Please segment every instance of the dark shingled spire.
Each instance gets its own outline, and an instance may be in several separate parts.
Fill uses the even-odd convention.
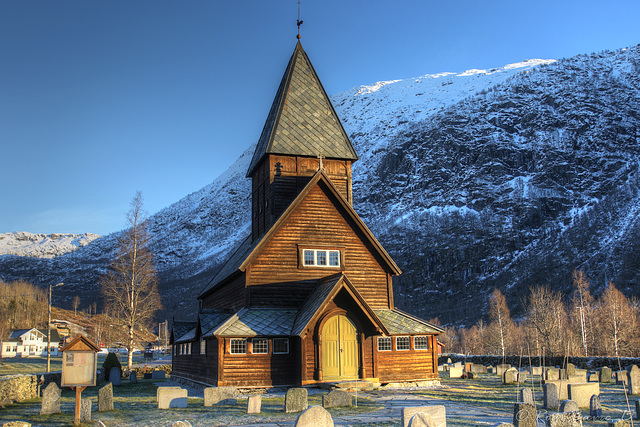
[[[358,160],[357,155],[307,55],[298,41],[279,87],[258,143],[247,174],[248,178],[266,154],[274,154],[316,157],[320,154],[329,159]]]

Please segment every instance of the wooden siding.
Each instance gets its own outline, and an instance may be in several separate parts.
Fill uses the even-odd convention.
[[[388,274],[382,267],[383,261],[377,258],[377,252],[367,244],[364,236],[358,234],[356,225],[333,204],[327,193],[328,191],[321,182],[309,194],[287,221],[253,261],[247,272],[247,286],[259,285],[276,282],[290,282],[322,278],[338,271],[343,271],[372,308],[390,308],[389,301]],[[332,246],[341,247],[344,264],[340,269],[299,267],[298,246],[303,246],[308,248]]]
[[[438,378],[437,367],[437,360],[434,365],[434,353],[432,344],[435,340],[435,337],[430,337],[429,342],[430,348],[427,350],[413,350],[413,339],[410,340],[412,349],[401,351],[396,350],[396,341],[394,336],[392,340],[393,351],[377,351],[377,342],[375,343],[374,354],[377,364],[376,368],[377,376],[381,382],[396,382],[418,380],[429,380]]]
[[[192,351],[190,355],[173,355],[172,369],[175,374],[189,378],[198,381],[213,385],[217,385],[218,361],[218,343],[217,339],[206,339],[206,354],[200,354],[200,345],[199,341],[192,342]]]
[[[224,339],[224,356],[222,360],[222,367],[224,371],[224,376],[218,385],[223,386],[256,386],[289,385],[299,384],[299,380],[296,370],[298,355],[295,343],[290,338],[289,347],[289,354],[272,354],[272,339],[269,340],[269,354],[251,354],[251,340],[247,339],[247,354],[230,354],[229,339]]]
[[[245,273],[240,273],[235,277],[217,286],[208,294],[202,299],[202,308],[215,308],[238,309],[244,306],[245,302]]]
[[[248,307],[256,308],[257,307],[264,307],[271,308],[275,307],[282,308],[299,308],[304,302],[317,284],[315,280],[311,281],[298,281],[294,282],[270,284],[258,286],[251,286],[247,288],[248,300],[249,300]]]

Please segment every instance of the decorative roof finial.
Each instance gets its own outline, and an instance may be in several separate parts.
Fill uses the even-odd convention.
[[[300,8],[301,2],[302,1],[298,0],[298,17],[297,21],[298,33],[296,37],[299,41],[301,39],[300,30],[300,26],[301,26],[303,22],[300,18]]]

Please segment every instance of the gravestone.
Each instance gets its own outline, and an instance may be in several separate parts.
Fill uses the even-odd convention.
[[[287,390],[285,397],[285,413],[291,413],[300,412],[306,410],[308,407],[308,394],[307,389],[303,388],[291,388]]]
[[[151,379],[165,379],[166,377],[166,372],[163,370],[154,370],[152,373]]]
[[[599,395],[594,395],[591,397],[590,404],[590,416],[593,417],[599,417],[603,415],[600,397]]]
[[[113,367],[110,369],[109,376],[109,381],[115,386],[120,386],[121,384],[121,369],[118,367]]]
[[[534,375],[538,376],[542,375],[543,371],[543,369],[542,367],[534,366],[532,367],[531,368],[531,374]]]
[[[164,390],[171,389],[179,390],[182,388],[178,386],[170,386],[172,387],[162,386],[164,387],[159,387],[157,388],[156,401],[157,403],[159,400],[160,392]]]
[[[462,367],[451,366],[449,370],[449,377],[452,378],[461,378],[463,374],[463,371]]]
[[[505,373],[504,372],[511,368],[511,365],[507,364],[498,364],[495,369],[496,369],[495,374],[501,376]]]
[[[616,380],[616,384],[621,385],[626,385],[628,384],[627,379],[627,371],[623,370],[619,371],[617,371],[615,372]]]
[[[91,400],[89,399],[81,399],[80,412],[80,422],[84,423],[88,423],[91,422],[92,404]]]
[[[158,404],[158,409],[181,408],[187,408],[187,390],[177,387],[159,387],[157,392]]]
[[[587,381],[590,382],[600,382],[600,377],[599,372],[595,371],[590,371],[587,376]]]
[[[571,363],[568,363],[566,369],[566,373],[568,378],[572,377],[572,376],[576,375],[576,372],[575,365]]]
[[[554,413],[548,414],[545,420],[545,427],[582,427],[582,415],[578,412],[568,412],[566,413]]]
[[[610,420],[608,423],[608,427],[630,427],[630,425],[629,421],[621,419],[618,419],[614,420]]]
[[[137,384],[137,373],[134,371],[132,371],[129,376],[129,380],[130,384]]]
[[[517,377],[518,373],[516,369],[511,368],[503,373],[503,384],[512,384],[517,382]]]
[[[607,383],[612,381],[612,372],[611,368],[605,366],[601,368],[600,375],[600,382]]]
[[[313,406],[305,410],[298,417],[295,424],[296,427],[334,427],[334,423],[330,413],[325,409],[320,406]]]
[[[177,421],[173,423],[172,422],[171,427],[192,427],[192,424],[188,421]]]
[[[43,393],[42,404],[40,414],[45,415],[53,414],[61,412],[60,408],[61,396],[61,390],[56,383],[52,382],[44,389]]]
[[[145,373],[144,372],[143,379],[152,379],[152,374],[149,372]]]
[[[446,427],[446,410],[444,405],[428,405],[430,406],[414,407],[407,407],[402,409],[401,423],[399,424],[403,427],[409,427],[411,419],[418,413],[424,413],[430,415],[434,422],[434,426],[439,427]]]
[[[560,404],[560,408],[559,411],[562,412],[575,412],[579,411],[579,407],[577,403],[571,400],[565,400]]]
[[[2,424],[2,427],[31,427],[31,424],[27,422],[23,421],[12,421]]]
[[[108,383],[99,389],[98,394],[98,412],[110,411],[114,410],[113,397],[113,383]]]
[[[261,395],[252,395],[248,397],[247,404],[247,413],[250,414],[257,414],[261,412]]]
[[[215,404],[236,404],[237,402],[238,391],[236,387],[228,386],[221,387],[209,387],[204,389],[204,406],[207,407],[211,406]]]
[[[568,398],[573,401],[581,408],[587,408],[590,404],[591,396],[600,394],[599,383],[580,383],[576,384],[568,384]]]
[[[467,372],[466,375],[467,379],[477,379],[479,374],[478,374],[474,372]]]
[[[487,372],[487,367],[481,364],[472,364],[470,368],[470,372],[478,374],[486,374]]]
[[[628,371],[628,383],[631,395],[636,395],[640,394],[640,369],[637,365],[633,365]]]
[[[436,427],[436,424],[431,415],[427,413],[420,412],[414,415],[411,419],[409,423],[409,427]]]
[[[515,427],[536,427],[537,418],[536,409],[535,405],[530,403],[525,403],[519,402],[514,405],[513,423]]]
[[[451,358],[447,358],[447,364],[451,364],[452,362]]]
[[[525,403],[529,403],[533,404],[534,403],[533,394],[532,390],[529,388],[522,388],[519,392],[519,401]]]
[[[322,405],[324,408],[339,407],[348,407],[352,406],[352,396],[346,392],[341,390],[334,390],[325,395],[322,396]]]
[[[557,409],[559,406],[559,402],[557,385],[554,383],[545,383],[543,386],[543,407],[546,409]]]
[[[547,369],[545,377],[546,380],[558,380],[560,379],[559,370],[554,368],[551,368]]]

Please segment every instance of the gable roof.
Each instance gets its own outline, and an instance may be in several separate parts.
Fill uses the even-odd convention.
[[[268,232],[259,239],[252,241],[251,236],[247,237],[239,246],[234,253],[220,269],[200,293],[198,299],[202,297],[231,275],[239,271],[244,271],[248,265],[261,251],[311,191],[319,182],[323,182],[328,187],[330,193],[353,221],[362,234],[384,261],[395,276],[403,273],[365,224],[350,204],[338,190],[322,168],[316,173],[285,211],[281,215]]]
[[[444,332],[444,330],[430,323],[402,311],[397,309],[391,310],[374,310],[376,314],[385,325],[391,335],[406,334],[418,334],[422,333],[437,334]]]
[[[344,197],[335,186],[329,177],[325,173],[324,169],[320,169],[316,173],[294,200],[278,219],[267,233],[262,237],[258,243],[248,250],[248,254],[244,261],[239,265],[238,269],[244,271],[248,265],[261,251],[282,226],[311,191],[319,182],[323,182],[327,187],[330,193],[344,210],[347,215],[352,219],[367,241],[371,244],[374,249],[381,257],[395,276],[401,274],[401,270],[382,246],[355,211],[352,206]]]
[[[263,129],[247,173],[248,178],[266,154],[280,154],[316,157],[320,154],[327,158],[358,160],[357,155],[311,63],[300,42],[298,41],[280,84]]]

